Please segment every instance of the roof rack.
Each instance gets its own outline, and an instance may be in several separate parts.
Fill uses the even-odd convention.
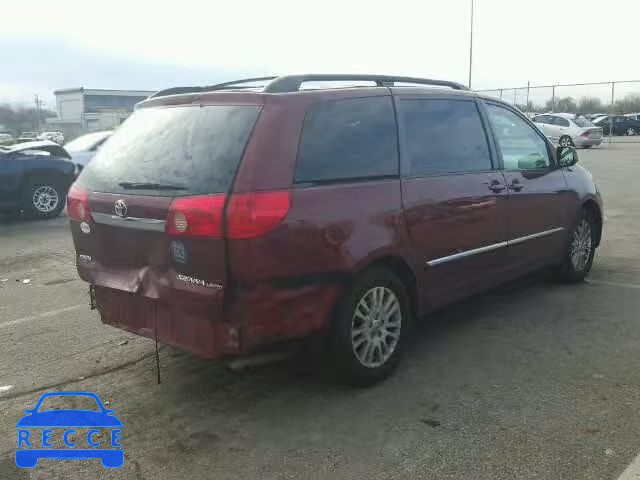
[[[175,87],[162,90],[150,96],[149,98],[187,93],[195,93],[224,90],[263,88],[263,93],[283,93],[299,91],[304,82],[363,81],[370,81],[381,87],[389,87],[394,86],[396,82],[422,85],[443,86],[458,90],[469,90],[466,86],[456,82],[415,77],[360,74],[306,74],[304,75],[293,75],[258,77],[231,81],[203,87]],[[263,82],[270,81],[265,86],[255,85],[242,85],[253,82]]]
[[[149,96],[148,99],[163,96],[173,95],[185,93],[190,93],[203,92],[202,87],[174,87],[162,90],[161,90]]]
[[[242,79],[201,87],[196,86],[186,87],[174,87],[162,90],[155,93],[148,98],[150,98],[187,93],[195,93],[219,90],[240,89],[257,88],[261,88],[264,86],[248,85],[241,85],[248,82],[268,81],[279,78],[275,76],[268,76],[266,77],[259,77]]]
[[[276,93],[295,92],[300,90],[302,83],[314,81],[369,81],[373,82],[378,86],[383,86],[387,87],[394,86],[395,82],[449,87],[458,90],[469,90],[466,86],[455,82],[440,80],[412,77],[380,75],[356,74],[308,74],[304,75],[288,75],[278,77],[265,86],[264,93]]]
[[[278,78],[277,76],[266,76],[264,77],[259,77],[244,79],[237,80],[216,84],[209,87],[203,87],[208,90],[211,89],[211,90],[228,89],[229,87],[233,87],[239,84],[262,81],[270,81],[274,80]],[[240,86],[239,88],[255,88],[255,86]]]

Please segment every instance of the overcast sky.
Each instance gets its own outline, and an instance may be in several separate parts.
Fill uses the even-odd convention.
[[[420,1],[282,0],[261,1],[245,0],[186,0],[167,2],[139,0],[111,0],[107,2],[30,0],[2,2],[0,38],[0,102],[32,101],[35,92],[51,103],[53,89],[72,87],[158,89],[176,85],[203,84],[254,75],[305,72],[361,72],[414,75],[468,82],[470,0]],[[531,84],[640,79],[639,43],[640,33],[640,0],[595,1],[591,0],[475,0],[473,88],[495,88]]]

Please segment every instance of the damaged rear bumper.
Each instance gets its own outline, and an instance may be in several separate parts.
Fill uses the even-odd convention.
[[[266,286],[246,291],[239,291],[232,302],[225,308],[221,305],[173,297],[169,299],[152,298],[103,286],[92,285],[90,290],[92,304],[99,312],[103,323],[122,329],[195,354],[206,359],[214,359],[227,356],[248,354],[265,344],[307,336],[315,332],[321,331],[327,326],[333,307],[342,287],[338,284],[304,286],[292,289],[285,289]]]

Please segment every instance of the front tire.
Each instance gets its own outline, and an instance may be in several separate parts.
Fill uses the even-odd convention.
[[[582,282],[588,274],[592,266],[596,245],[596,241],[597,223],[593,215],[588,210],[582,209],[579,214],[569,240],[569,245],[567,249],[559,272],[561,280],[573,283]]]
[[[626,130],[626,135],[629,136],[635,136],[636,134],[636,130],[632,127],[631,127]]]
[[[358,386],[369,386],[384,380],[394,371],[400,361],[406,340],[411,312],[409,298],[405,285],[392,271],[374,266],[363,273],[357,280],[339,304],[329,337],[329,351],[332,369],[335,375],[345,383]]]
[[[23,208],[28,217],[45,218],[53,218],[58,216],[64,208],[66,203],[66,191],[59,185],[50,181],[39,181],[28,184],[23,191]]]

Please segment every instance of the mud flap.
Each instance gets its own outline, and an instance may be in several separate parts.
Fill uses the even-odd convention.
[[[96,302],[96,298],[95,285],[91,284],[89,288],[90,310],[95,310],[97,307]]]

